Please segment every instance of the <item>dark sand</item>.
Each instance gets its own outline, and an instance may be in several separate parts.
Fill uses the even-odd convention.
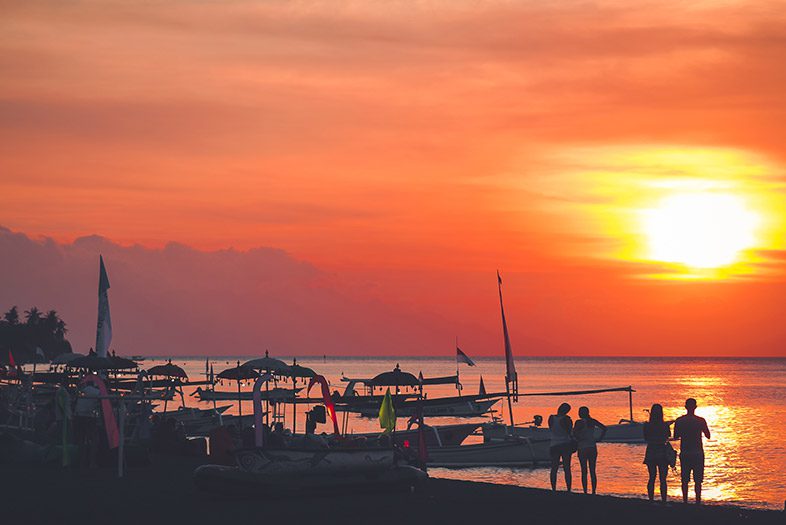
[[[69,524],[73,523],[109,525],[130,523],[205,524],[236,523],[307,523],[402,524],[422,523],[432,525],[459,523],[483,525],[502,523],[639,525],[658,524],[786,523],[786,515],[781,512],[744,509],[720,505],[687,506],[674,502],[667,507],[641,500],[559,493],[519,487],[436,479],[428,480],[420,493],[356,494],[266,500],[262,494],[259,498],[222,498],[198,492],[191,480],[191,472],[199,463],[180,459],[158,459],[155,467],[130,469],[126,478],[117,479],[114,471],[107,469],[72,471],[49,467],[0,466],[0,524]]]

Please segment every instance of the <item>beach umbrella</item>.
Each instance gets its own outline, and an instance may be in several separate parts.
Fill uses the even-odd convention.
[[[265,352],[265,357],[249,360],[242,366],[247,366],[259,370],[264,370],[270,372],[283,372],[289,368],[287,364],[283,361],[275,358],[269,357],[268,351]]]
[[[391,395],[390,389],[388,386],[379,411],[379,418],[380,428],[384,429],[384,433],[389,433],[395,430],[396,422],[396,417]]]
[[[170,378],[187,379],[187,374],[182,367],[172,364],[170,359],[166,364],[154,366],[147,370],[147,375],[153,375],[162,376]],[[166,411],[168,400],[168,395],[165,399],[164,408],[164,413]],[[183,395],[181,387],[179,390],[182,400]],[[175,386],[175,392],[179,389]]]
[[[256,378],[259,375],[257,371],[250,367],[244,365],[240,365],[238,361],[238,366],[224,370],[217,375],[218,379],[236,380],[238,381]]]
[[[241,380],[253,379],[259,376],[258,372],[252,368],[241,364],[238,361],[236,367],[230,368],[221,372],[216,376],[220,379],[236,380],[237,382],[238,397],[239,417],[239,427],[242,427],[242,400],[240,399],[241,387]]]
[[[187,379],[188,377],[184,369],[179,366],[172,364],[171,359],[168,363],[161,365],[157,365],[152,367],[147,370],[148,375],[154,375],[175,378]]]
[[[281,375],[295,379],[298,378],[311,378],[317,375],[313,369],[306,367],[301,366],[295,363],[289,366],[285,370],[281,372]]]
[[[371,386],[392,386],[396,387],[405,386],[418,386],[420,382],[417,377],[410,373],[401,371],[397,366],[393,371],[382,373],[374,377],[371,381]]]
[[[310,368],[298,365],[295,358],[292,365],[288,366],[286,370],[280,374],[293,379],[293,386],[296,382],[297,378],[312,378],[317,375],[315,371]],[[296,410],[297,406],[296,399],[296,390],[293,390],[292,401],[293,399],[293,430],[292,428],[293,435],[296,431]]]

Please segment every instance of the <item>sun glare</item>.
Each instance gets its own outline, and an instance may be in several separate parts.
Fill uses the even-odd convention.
[[[756,245],[755,231],[759,221],[759,216],[747,208],[744,201],[736,195],[700,192],[675,194],[663,199],[657,207],[644,211],[643,224],[648,241],[650,259],[664,262],[682,264],[695,269],[716,269],[738,262],[741,252]]]

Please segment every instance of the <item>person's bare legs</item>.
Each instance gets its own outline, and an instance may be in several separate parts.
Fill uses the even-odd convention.
[[[650,501],[654,501],[654,492],[655,480],[657,473],[657,467],[654,465],[647,464],[648,472],[647,493]]]
[[[662,502],[666,502],[668,497],[667,488],[667,475],[668,465],[658,465],[658,470],[660,485],[660,493]]]
[[[581,480],[584,494],[587,494],[588,490],[587,479],[589,459],[586,455],[579,453],[579,459],[581,471]]]
[[[551,464],[550,479],[553,492],[556,491],[557,478],[557,474],[559,467],[559,462],[560,456],[552,453],[551,458]]]
[[[588,464],[590,473],[592,489],[592,495],[596,494],[597,482],[596,468],[597,458],[597,453],[596,451],[588,456]],[[584,492],[586,493],[586,482]]]
[[[571,458],[572,454],[568,453],[562,456],[564,474],[567,491],[570,492],[572,491],[572,481],[571,462]]]
[[[701,504],[701,500],[702,484],[701,482],[694,482],[695,488],[696,505],[697,504]]]

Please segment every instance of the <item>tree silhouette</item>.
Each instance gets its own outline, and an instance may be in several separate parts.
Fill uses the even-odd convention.
[[[13,306],[12,308],[7,311],[4,315],[4,319],[6,323],[13,326],[19,324],[19,315],[17,306]]]
[[[50,310],[44,315],[36,306],[25,311],[25,323],[20,323],[18,310],[15,306],[5,313],[0,321],[0,362],[8,362],[8,352],[13,353],[15,360],[21,363],[36,359],[36,349],[41,348],[47,358],[51,359],[60,354],[71,352],[71,344],[64,338],[67,331],[66,324],[59,316],[56,310]]]
[[[26,321],[27,325],[35,326],[39,324],[42,319],[41,311],[36,307],[31,307],[29,310],[25,311]]]

